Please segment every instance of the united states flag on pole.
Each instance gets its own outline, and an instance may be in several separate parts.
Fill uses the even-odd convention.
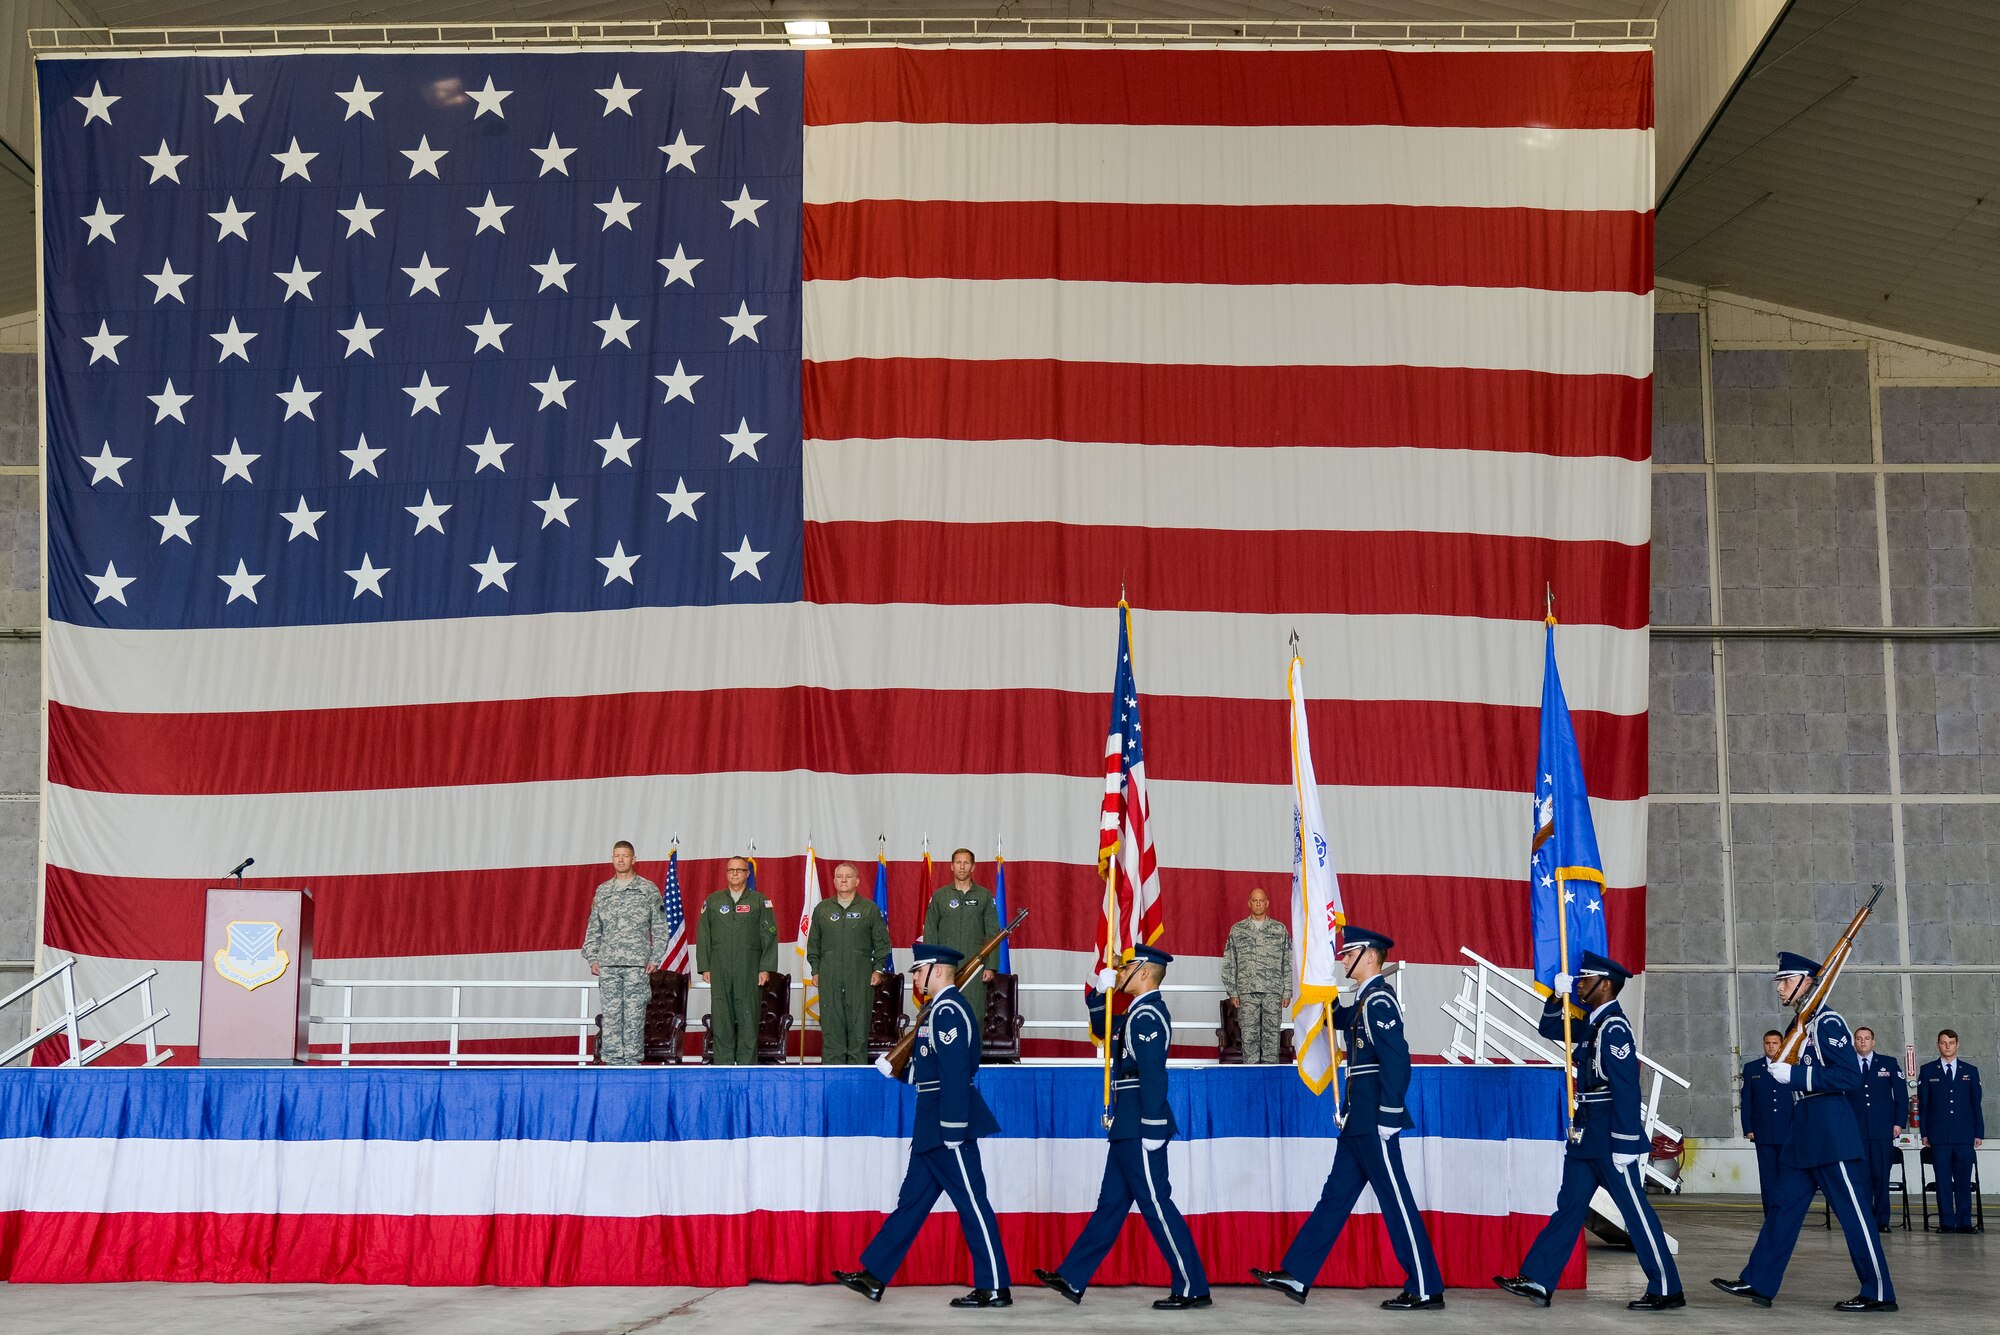
[[[322,977],[567,978],[609,842],[666,820],[689,834],[688,891],[718,888],[723,856],[757,841],[784,919],[812,830],[831,847],[1009,829],[1008,895],[1034,912],[1012,958],[1024,981],[1073,980],[1090,953],[1105,706],[1100,615],[1126,585],[1141,610],[1151,814],[1170,823],[1178,979],[1207,981],[1248,889],[1280,872],[1290,796],[1283,700],[1267,670],[1293,628],[1328,653],[1310,711],[1349,912],[1399,938],[1413,1017],[1462,945],[1526,968],[1522,819],[1536,738],[1542,588],[1564,589],[1572,716],[1591,774],[1613,953],[1642,963],[1652,177],[1650,56],[1641,50],[485,50],[44,59],[40,64],[48,515],[46,946],[80,957],[86,988],[159,967],[172,1047],[193,1050],[202,888],[248,852],[271,884],[314,888]],[[896,877],[895,922],[921,921],[913,874]]]
[[[1123,599],[1118,606],[1119,625],[1111,718],[1104,753],[1104,790],[1100,819],[1098,865],[1105,882],[1105,906],[1097,921],[1098,949],[1093,965],[1114,964],[1136,944],[1157,942],[1165,927],[1158,859],[1152,839],[1140,705],[1130,647],[1132,617]]]
[[[662,967],[669,972],[688,973],[692,964],[692,942],[685,928],[685,913],[679,878],[677,845],[670,852],[663,888],[663,910],[668,936]]]

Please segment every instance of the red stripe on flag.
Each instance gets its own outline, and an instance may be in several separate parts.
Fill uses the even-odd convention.
[[[796,687],[462,702],[413,706],[224,714],[122,714],[50,704],[50,782],[92,791],[176,795],[312,792],[572,780],[704,772],[725,752],[732,772],[1101,774],[1104,762],[1088,731],[1106,709],[1102,694],[1045,690],[930,691],[924,690],[837,691]],[[1321,782],[1341,785],[1510,789],[1533,768],[1538,744],[1538,709],[1456,702],[1337,700],[1311,701],[1308,714],[1330,760]],[[1284,751],[1237,745],[1243,737],[1283,736],[1285,701],[1146,695],[1150,776],[1171,780],[1281,785],[1290,780]],[[1621,800],[1645,795],[1646,718],[1579,711],[1574,717],[1597,797]],[[619,744],[634,735],[655,740],[643,749]]]
[[[884,121],[923,122],[1208,125],[1375,125],[1647,129],[1654,123],[1650,51],[1426,52],[1375,50],[1291,51],[920,50],[860,48],[806,53],[805,120],[807,125]]]
[[[1046,604],[1093,607],[1113,605],[1128,588],[1136,605],[1158,610],[1351,615],[1448,615],[1517,620],[1542,617],[1547,586],[1563,589],[1569,620],[1634,630],[1648,624],[1648,549],[1643,546],[1456,533],[1215,531],[1069,525],[1047,522],[964,524],[914,521],[807,523],[805,597],[817,603]]]
[[[1652,290],[1652,215],[1628,212],[1563,212],[1518,208],[1460,208],[1389,206],[1229,206],[872,200],[806,206],[804,220],[804,276],[808,281],[887,277],[1223,284],[1408,284],[1644,293]]]
[[[325,976],[338,976],[339,959],[578,950],[594,887],[608,875],[608,866],[592,865],[307,878],[317,901],[315,955]],[[1350,920],[1388,932],[1397,939],[1396,957],[1415,963],[1460,963],[1463,945],[1506,967],[1529,968],[1531,951],[1525,855],[1520,879],[1344,874],[1340,880]],[[98,876],[52,866],[47,871],[46,942],[80,955],[147,960],[200,960],[204,880]],[[1177,954],[1220,956],[1229,926],[1242,917],[1250,890],[1266,888],[1278,918],[1288,917],[1288,867],[1265,872],[1194,869],[1167,864],[1159,873],[1171,906],[1164,946]],[[1091,952],[1104,892],[1094,865],[1008,859],[1008,906],[1032,910],[1014,942],[1015,948]],[[1610,889],[1606,897],[1611,953],[1630,968],[1643,969],[1644,887]],[[930,889],[920,887],[921,861],[892,863],[890,923],[894,945],[906,949],[918,933]],[[760,859],[759,888],[769,884],[779,922],[795,921],[804,855]],[[683,884],[695,905],[722,884],[724,857],[683,862]],[[296,887],[299,878],[246,879],[251,887]],[[1283,831],[1267,842],[1285,857]],[[641,872],[658,881],[658,867],[642,862]],[[982,864],[975,877],[987,883],[992,867]]]
[[[1043,360],[858,359],[804,364],[805,435],[812,439],[1056,440],[1253,447],[1325,446],[1472,449],[1583,458],[1646,459],[1650,453],[1651,381],[1620,376],[1565,376],[1539,372],[1393,366],[1252,367],[1071,362]]]

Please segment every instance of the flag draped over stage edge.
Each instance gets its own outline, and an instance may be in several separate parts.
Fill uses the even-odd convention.
[[[1292,894],[1292,919],[1296,936],[1297,992],[1293,1007],[1294,1049],[1299,1076],[1316,1094],[1323,1093],[1334,1080],[1339,1058],[1338,1036],[1332,1020],[1341,968],[1337,953],[1339,928],[1345,923],[1340,884],[1321,804],[1310,744],[1302,659],[1294,654],[1287,673],[1291,713],[1290,744],[1295,802],[1293,817],[1294,851]]]
[[[1603,873],[1578,744],[1558,671],[1555,620],[1551,617],[1547,623],[1544,679],[1530,874],[1535,978],[1547,987],[1557,972],[1574,973],[1582,951],[1608,951],[1603,894]],[[1563,913],[1567,912],[1567,957],[1562,953]]]
[[[1524,968],[1519,784],[1535,753],[1543,583],[1565,590],[1564,660],[1577,737],[1590,759],[1614,954],[1643,967],[1652,298],[1652,62],[1647,50],[897,48],[646,50],[596,48],[54,54],[37,61],[47,576],[43,949],[77,957],[79,987],[101,996],[149,968],[175,1061],[196,1059],[203,891],[247,853],[264,886],[311,888],[323,979],[588,980],[577,946],[606,845],[636,829],[680,829],[684,891],[698,906],[754,834],[779,922],[796,921],[807,833],[837,849],[1007,833],[1007,897],[1039,926],[1009,953],[1023,984],[1072,981],[1098,943],[1078,904],[1102,902],[1091,848],[1103,781],[1102,611],[1129,585],[1146,629],[1149,800],[1168,837],[1181,976],[1208,977],[1246,894],[1270,875],[1268,842],[1293,805],[1272,663],[1293,626],[1318,645],[1311,716],[1348,909],[1396,936],[1413,1017],[1451,995],[1460,946]],[[893,860],[890,903],[906,948],[937,878]],[[555,1051],[547,1028],[467,1027],[462,1050]],[[373,1056],[446,1041],[445,1027],[375,1026],[352,1035]],[[379,1015],[438,1013],[437,990],[374,988]],[[1073,1033],[1029,1026],[1028,1051],[1078,1053]]]

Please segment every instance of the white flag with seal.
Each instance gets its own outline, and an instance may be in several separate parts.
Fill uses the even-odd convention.
[[[1345,922],[1338,879],[1322,810],[1310,748],[1302,659],[1295,652],[1289,670],[1292,768],[1295,800],[1292,917],[1297,946],[1297,992],[1292,1011],[1297,1069],[1303,1081],[1318,1095],[1333,1082],[1339,1056],[1333,1017],[1341,971],[1337,954],[1338,930]]]

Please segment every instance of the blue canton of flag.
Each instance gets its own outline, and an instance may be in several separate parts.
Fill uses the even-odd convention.
[[[1573,973],[1583,951],[1607,952],[1601,861],[1577,741],[1558,672],[1555,645],[1555,624],[1551,619],[1547,633],[1530,877],[1535,977],[1547,986],[1558,972]],[[1567,955],[1562,951],[1560,914],[1567,912]]]
[[[802,593],[801,345],[802,61],[797,53],[472,52],[41,61],[50,615],[73,623],[139,628],[271,626],[801,599]]]
[[[664,915],[667,931],[667,943],[663,955],[663,968],[671,972],[688,973],[691,963],[691,942],[685,930],[685,917],[682,894],[678,876],[678,855],[676,847],[670,854],[662,894]]]

